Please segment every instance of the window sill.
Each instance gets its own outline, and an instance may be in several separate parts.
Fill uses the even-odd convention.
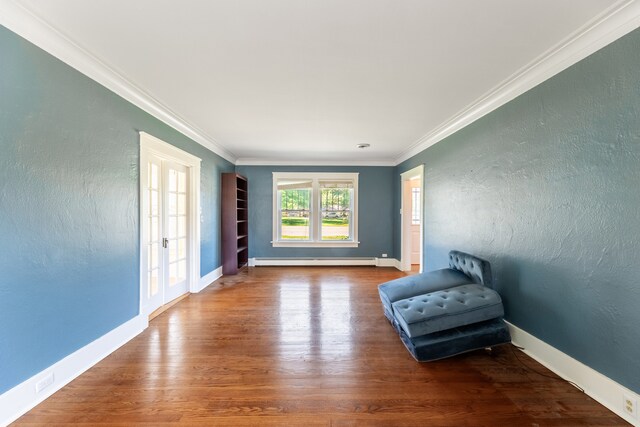
[[[340,242],[336,241],[271,241],[273,247],[297,247],[318,248],[322,247],[335,248],[349,248],[358,247],[360,242],[348,241],[344,241]]]

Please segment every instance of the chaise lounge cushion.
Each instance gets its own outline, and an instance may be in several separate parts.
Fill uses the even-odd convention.
[[[488,348],[510,342],[510,336],[508,328],[502,319],[493,319],[483,322],[442,331],[410,339],[404,332],[400,331],[400,336],[405,346],[417,361],[423,362],[436,360],[466,352],[484,348]]]
[[[471,324],[503,316],[504,312],[501,299],[497,292],[484,286],[476,284],[468,284],[396,301],[392,304],[394,316],[399,325],[406,334],[410,338]]]
[[[389,282],[379,285],[379,293],[386,316],[391,320],[393,315],[392,304],[397,301],[418,295],[424,294],[466,284],[472,283],[472,279],[459,270],[447,268],[393,280]]]
[[[472,279],[470,283],[474,283],[481,284],[485,286],[492,287],[492,277],[490,265],[487,261],[463,252],[453,250],[449,252],[449,268],[461,271]]]

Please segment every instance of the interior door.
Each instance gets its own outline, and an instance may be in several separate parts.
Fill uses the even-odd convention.
[[[188,247],[188,192],[189,186],[187,168],[182,165],[164,160],[159,157],[151,155],[147,167],[147,199],[150,205],[145,208],[147,233],[147,273],[146,312],[150,313],[188,291],[188,262],[189,258]]]
[[[163,162],[163,168],[165,188],[164,219],[164,272],[164,304],[187,292],[188,288],[187,273],[188,259],[187,231],[188,211],[188,174],[185,166],[170,162]]]
[[[163,222],[162,208],[163,204],[162,171],[162,160],[155,156],[150,156],[147,168],[148,172],[147,183],[147,193],[148,206],[145,206],[143,212],[147,215],[144,226],[148,227],[147,238],[147,275],[146,279],[147,289],[146,296],[147,300],[145,305],[148,309],[149,313],[161,306],[163,303],[163,295],[162,291],[164,267],[163,256]]]
[[[420,194],[420,180],[412,180],[411,183],[412,189],[411,198],[412,202],[411,231],[411,264],[420,264],[420,245],[421,241],[420,236],[421,211],[420,206],[421,199]]]

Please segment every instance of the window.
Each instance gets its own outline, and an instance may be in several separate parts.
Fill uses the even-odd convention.
[[[273,173],[274,211],[273,246],[322,247],[357,247],[357,197],[358,173]]]
[[[413,187],[412,190],[412,225],[420,225],[420,187]]]

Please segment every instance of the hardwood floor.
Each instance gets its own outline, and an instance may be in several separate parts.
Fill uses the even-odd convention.
[[[148,329],[17,421],[14,425],[76,425],[159,426],[167,425],[250,426],[541,426],[626,425],[624,421],[520,352],[517,359],[512,346],[497,347],[492,353],[478,351],[440,361],[422,364],[414,361],[384,317],[377,292],[377,284],[404,275],[393,268],[358,267],[344,268],[261,267],[243,270],[238,276],[223,277],[199,294],[192,295],[155,318]]]

